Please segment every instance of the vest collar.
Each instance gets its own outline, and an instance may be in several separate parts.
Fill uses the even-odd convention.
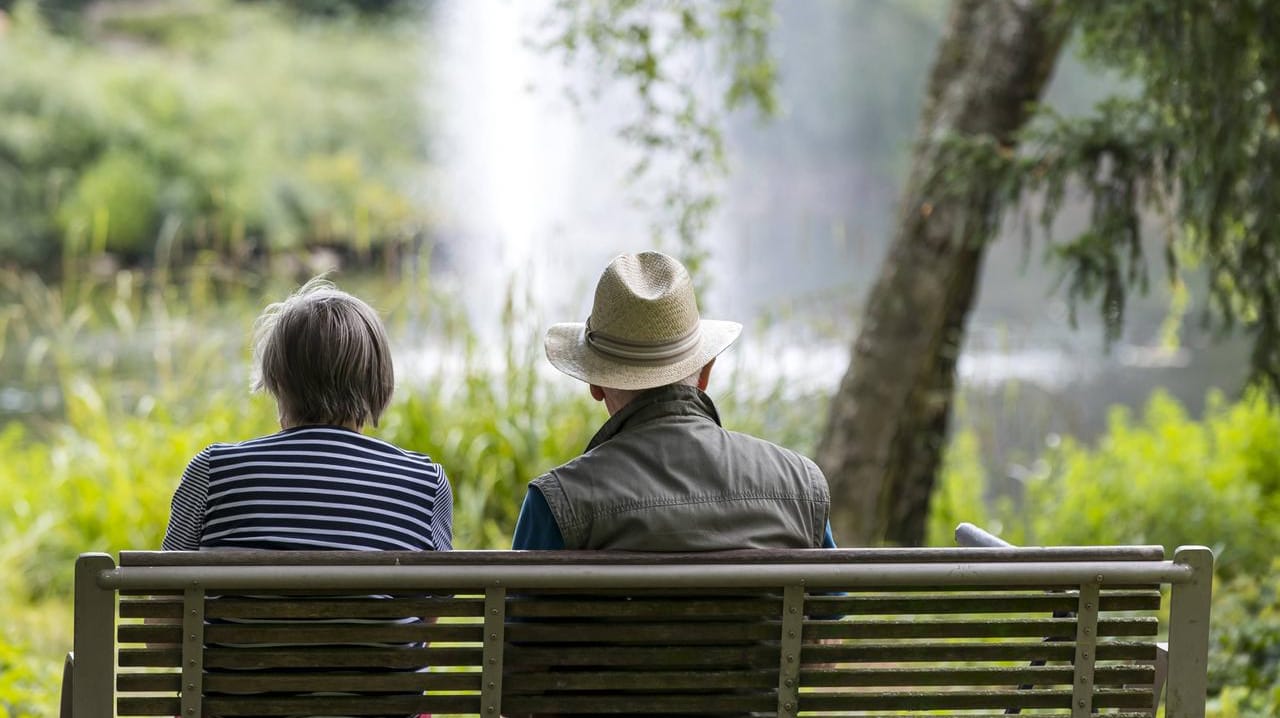
[[[693,416],[710,420],[719,426],[721,422],[718,412],[710,397],[696,387],[680,384],[673,384],[644,391],[609,419],[589,442],[586,451],[590,451],[627,429],[662,418],[681,416]]]

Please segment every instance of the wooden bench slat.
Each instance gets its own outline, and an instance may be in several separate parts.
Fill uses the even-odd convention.
[[[1074,669],[1069,666],[1023,666],[1014,667],[964,667],[825,669],[801,668],[800,685],[812,687],[850,687],[947,685],[952,686],[1003,685],[1033,685],[1037,686],[1070,685],[1074,680]],[[1154,667],[1147,665],[1106,665],[1095,668],[1095,685],[1152,685],[1155,674]]]
[[[961,691],[943,690],[931,692],[844,692],[802,693],[800,697],[800,710],[936,710],[959,709],[1070,709],[1073,696],[1071,689],[1040,689],[1022,690]],[[1151,706],[1152,698],[1150,689],[1100,689],[1093,692],[1093,708],[1138,708]]]
[[[843,588],[840,593],[853,597],[869,597],[923,595],[937,594],[944,592],[950,595],[961,596],[968,594],[982,595],[1010,591],[1013,587],[1007,584],[960,584],[956,585],[922,584],[907,582],[902,583],[886,581],[873,587],[862,585]],[[1035,586],[1050,595],[1069,595],[1078,588],[1078,583],[1046,581]],[[1106,588],[1119,592],[1146,592],[1159,587],[1152,584],[1123,584],[1115,583]],[[1017,589],[1026,590],[1026,586],[1018,585]]]
[[[324,697],[271,698],[261,697],[205,698],[202,711],[206,714],[216,713],[224,716],[264,715],[286,716],[311,713],[321,714],[338,712],[351,715],[374,715],[390,713],[404,714],[434,712],[443,714],[454,713],[479,714],[479,698],[468,696],[411,696],[377,697],[373,696],[343,697]],[[117,700],[117,716],[176,716],[181,711],[178,698],[127,697]]]
[[[209,643],[403,643],[429,641],[478,642],[483,638],[480,624],[436,624],[388,625],[366,624],[347,625],[332,623],[318,624],[301,623],[215,624],[207,626],[205,640]],[[803,630],[803,639],[974,638],[986,637],[997,638],[1031,637],[1069,639],[1076,635],[1076,620],[1045,618],[968,621],[919,620],[847,621],[807,621]],[[605,640],[624,642],[690,642],[745,639],[766,640],[777,638],[780,629],[777,623],[597,623],[515,623],[507,629],[509,639],[519,641],[595,642]],[[122,624],[117,631],[120,643],[177,643],[181,641],[180,625]],[[1158,619],[1151,617],[1102,619],[1098,624],[1098,636],[1153,636],[1158,634]]]
[[[781,598],[741,598],[717,600],[709,599],[679,600],[607,600],[599,598],[572,600],[540,600],[524,597],[508,599],[506,610],[508,616],[516,618],[614,618],[621,617],[673,619],[684,617],[700,619],[723,618],[752,618],[775,617],[781,613]]]
[[[117,691],[133,693],[146,692],[175,692],[179,690],[181,685],[181,674],[176,672],[171,673],[153,672],[140,673],[119,671],[116,677],[116,683]]]
[[[477,671],[448,671],[450,672],[360,673],[346,674],[324,673],[307,674],[255,673],[242,674],[228,673],[211,673],[205,677],[206,691],[231,693],[238,692],[269,691],[283,692],[331,691],[467,691],[478,692],[481,688],[481,674]]]
[[[311,644],[407,643],[418,642],[479,642],[482,638],[482,628],[479,624],[353,625],[299,623],[280,624],[212,625],[205,626],[205,640],[207,644],[243,644],[266,643]],[[159,625],[125,624],[118,627],[117,638],[121,644],[175,644],[181,641],[181,626]]]
[[[144,598],[121,598],[119,602],[119,617],[124,618],[180,618],[183,606],[180,598]]]
[[[825,613],[851,615],[945,614],[1052,613],[1056,611],[1075,611],[1078,606],[1078,592],[1050,593],[1011,592],[974,594],[950,593],[931,595],[872,596],[846,596],[810,595],[806,597],[806,610],[814,615]],[[1162,596],[1159,590],[1127,590],[1123,591],[1103,591],[1100,598],[1100,611],[1152,611],[1160,609]]]
[[[553,714],[574,713],[594,715],[604,715],[620,713],[665,715],[684,713],[774,712],[777,708],[777,698],[772,695],[680,695],[645,694],[641,695],[567,695],[545,696],[504,696],[503,705],[504,712],[517,714],[526,713],[549,713]]]
[[[588,643],[606,640],[614,642],[679,643],[725,640],[774,640],[780,636],[779,623],[703,623],[697,624],[556,622],[544,624],[534,623],[513,624],[507,628],[508,639],[515,641],[551,641],[563,643]],[[1075,639],[1077,627],[1075,619],[1044,618],[967,621],[912,620],[876,621],[811,621],[804,625],[802,637],[806,639],[971,638],[1036,638]],[[1153,636],[1158,634],[1158,620],[1153,617],[1104,619],[1098,623],[1098,636]]]
[[[226,550],[195,552],[119,551],[119,566],[252,565],[464,565],[522,564],[527,565],[643,565],[663,563],[716,564],[723,563],[762,564],[811,564],[888,563],[1082,561],[1160,561],[1164,559],[1164,547],[1157,545],[1123,546],[1022,547],[1017,550],[972,548],[941,548],[759,549],[663,554],[616,551],[568,551],[546,552],[475,550],[460,550],[444,552],[392,551],[366,552],[332,551],[278,551],[244,551]]]
[[[262,670],[282,668],[368,668],[413,669],[424,667],[465,666],[479,666],[482,655],[481,648],[381,647],[342,646],[329,648],[206,648],[205,653],[205,665],[207,669],[247,669]]]
[[[739,622],[639,623],[568,622],[540,623],[514,623],[506,626],[506,636],[509,641],[530,643],[549,642],[560,644],[574,644],[607,642],[621,644],[632,643],[665,644],[713,643],[729,641],[777,640],[782,632],[778,622]]]
[[[311,648],[303,650],[287,648],[207,648],[205,652],[205,667],[215,669],[247,669],[262,670],[276,668],[351,668],[370,667],[398,669],[408,669],[429,666],[478,666],[482,655],[480,648],[387,647],[383,648],[342,646],[331,648]],[[123,668],[171,668],[180,666],[181,654],[177,647],[149,647],[145,648],[121,648],[118,653],[118,665]]]
[[[207,648],[205,658],[207,667],[254,669],[306,667],[317,665],[329,667],[377,666],[391,668],[434,666],[478,665],[481,657],[480,648],[382,648],[344,647],[328,649],[297,650],[264,648],[245,649]],[[805,663],[924,661],[1070,661],[1074,655],[1074,641],[1022,643],[959,643],[937,644],[875,643],[806,646],[800,658]],[[776,657],[776,651],[766,646],[721,647],[603,647],[567,652],[562,648],[533,648],[515,645],[507,650],[507,665],[602,665],[615,666],[661,664],[672,660],[686,666],[712,666],[730,662],[746,665],[765,665]],[[127,648],[119,651],[120,667],[178,667],[181,657],[178,648]],[[1132,642],[1102,642],[1097,647],[1097,660],[1155,660],[1154,643]]]
[[[1075,639],[1078,624],[1074,618],[1043,618],[1039,619],[1012,619],[969,621],[931,620],[927,619],[868,621],[832,621],[806,622],[803,631],[803,639],[959,638],[1006,638],[1033,637],[1063,639]],[[1097,630],[1099,636],[1153,636],[1158,634],[1158,620],[1153,617],[1136,617],[1099,620]]]
[[[563,648],[533,648],[521,646],[509,646],[505,652],[505,666],[510,667],[596,666],[607,667],[640,666],[674,668],[705,668],[746,667],[777,668],[777,649],[759,645],[745,645],[740,647],[706,646],[679,647],[613,646]]]
[[[146,697],[122,696],[116,700],[116,716],[168,716],[172,718],[181,714],[181,703],[177,697]]]
[[[351,625],[299,623],[295,624],[258,624],[236,625],[215,624],[206,626],[205,639],[207,644],[257,643],[330,644],[445,642],[460,642],[479,643],[483,636],[481,624],[435,624],[431,623],[396,625],[375,625],[367,624]]]
[[[181,651],[177,645],[169,647],[121,648],[118,652],[118,665],[122,668],[178,668],[181,664]]]
[[[528,673],[512,673],[504,676],[504,689],[512,693],[552,690],[598,690],[621,689],[646,690],[654,692],[687,690],[736,689],[749,688],[769,691],[777,686],[778,672],[776,667],[772,670],[693,670],[687,671],[657,670],[640,672],[624,671],[594,671],[590,670]]]
[[[221,597],[206,602],[206,616],[210,619],[242,619],[246,618],[267,619],[287,618],[316,619],[347,618],[385,619],[406,616],[433,617],[478,617],[483,615],[483,598],[417,598],[397,597],[389,599],[363,598],[343,598],[298,600],[262,599]]]
[[[1074,656],[1076,644],[1072,641],[1052,642],[947,643],[939,644],[917,643],[868,643],[833,645],[805,645],[800,659],[805,663],[926,661],[1071,661]],[[1097,660],[1154,660],[1156,656],[1155,643],[1119,641],[1099,642],[1097,649]]]
[[[801,653],[800,660],[807,664],[823,663],[921,661],[1070,661],[1074,656],[1075,642],[1052,642],[910,643],[901,642],[824,645],[806,645]],[[717,661],[745,665],[777,658],[776,648],[754,645],[738,647],[704,646],[677,647],[615,646],[586,645],[567,650],[563,647],[549,648],[514,646],[507,649],[507,665],[546,665],[550,666],[595,665],[621,666],[658,664],[670,666],[673,660],[689,666],[716,665]],[[1154,643],[1116,641],[1098,643],[1097,660],[1154,660],[1156,651]]]
[[[415,672],[393,673],[382,672],[322,673],[209,673],[204,678],[205,690],[217,692],[299,692],[329,690],[352,690],[397,691],[420,690],[480,691],[480,672],[446,672]],[[177,673],[123,673],[117,676],[117,690],[130,693],[179,691],[181,685],[181,675]]]
[[[1050,594],[1018,592],[969,595],[958,593],[931,595],[875,596],[834,596],[810,595],[805,599],[811,613],[848,615],[982,613],[1046,613],[1075,610],[1078,599],[1074,592]],[[206,602],[206,615],[210,618],[393,618],[405,615],[448,617],[477,617],[483,614],[482,599],[334,599],[296,602],[222,598]],[[621,612],[638,617],[720,616],[743,617],[778,615],[781,600],[634,601],[627,604],[599,601],[565,601],[549,605],[545,602],[515,598],[508,602],[508,615],[515,617],[582,617],[615,616]],[[120,615],[124,618],[178,618],[182,613],[181,599],[127,598],[120,600]],[[1157,590],[1102,592],[1100,611],[1136,611],[1160,609],[1161,593]]]
[[[182,626],[178,624],[123,624],[117,626],[117,641],[121,644],[177,644],[182,642]]]
[[[999,685],[1070,685],[1075,677],[1070,666],[1026,666],[1003,668],[926,668],[802,669],[799,679],[803,687],[876,687],[944,685],[956,686]],[[777,670],[731,671],[656,671],[640,673],[605,671],[511,674],[504,679],[504,686],[513,691],[560,689],[606,689],[619,686],[619,680],[628,680],[627,687],[681,689],[766,687],[776,682]],[[363,673],[354,678],[327,673],[247,674],[215,673],[205,676],[206,689],[216,691],[311,691],[333,686],[335,680],[360,680],[369,690],[479,690],[479,672],[430,672],[426,673]],[[177,673],[121,673],[117,678],[117,688],[122,692],[155,692],[180,690],[181,676]],[[1152,685],[1155,668],[1142,665],[1103,666],[1096,668],[1095,684],[1101,686]]]
[[[363,715],[438,713],[462,713],[475,715],[480,713],[480,699],[478,695],[472,696],[465,695],[389,696],[364,695],[360,696],[303,696],[282,698],[258,696],[206,697],[202,703],[204,713],[227,716]]]

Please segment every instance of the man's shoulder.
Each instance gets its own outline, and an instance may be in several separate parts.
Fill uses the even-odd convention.
[[[792,461],[806,464],[817,468],[814,461],[798,451],[754,435],[736,431],[725,430],[734,442],[738,442],[743,447],[749,447],[758,451],[779,455]]]
[[[590,476],[620,460],[638,447],[645,445],[648,440],[644,437],[616,437],[592,447],[580,454],[551,469],[535,479],[534,482],[553,482],[567,476],[585,475]]]
[[[745,451],[750,451],[762,456],[769,456],[795,469],[794,476],[805,479],[815,488],[827,493],[827,481],[825,475],[815,461],[798,451],[750,434],[732,431],[727,431],[735,443]]]

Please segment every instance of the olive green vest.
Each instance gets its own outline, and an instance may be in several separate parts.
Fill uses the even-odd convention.
[[[584,454],[531,482],[542,493],[562,534],[566,549],[606,549],[644,551],[696,551],[747,548],[821,548],[831,503],[825,476],[811,460],[793,451],[747,435],[723,429],[711,399],[693,386],[673,385],[646,391],[609,419],[592,440]]]

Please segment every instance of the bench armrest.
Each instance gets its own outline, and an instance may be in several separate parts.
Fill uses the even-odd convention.
[[[954,533],[955,541],[958,546],[965,547],[1007,548],[1013,545],[973,524],[965,522],[957,526]]]

